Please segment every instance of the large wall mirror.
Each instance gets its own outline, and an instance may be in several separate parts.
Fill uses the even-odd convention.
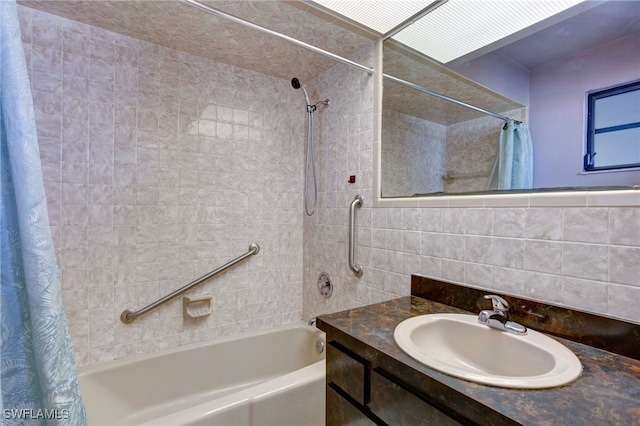
[[[391,76],[483,109],[528,124],[533,142],[533,191],[593,188],[622,189],[640,185],[640,167],[585,173],[584,161],[586,149],[587,99],[589,93],[640,80],[640,1],[590,2],[580,10],[545,25],[538,31],[529,30],[526,36],[518,35],[514,41],[502,42],[444,64],[417,52],[392,38],[385,40],[383,50],[383,73]],[[491,186],[503,120],[434,96],[385,78],[383,82],[380,175],[381,197],[405,197],[434,194],[480,193],[497,189]],[[630,122],[640,122],[640,89],[621,113],[631,117]],[[631,157],[640,158],[640,127],[631,127]]]

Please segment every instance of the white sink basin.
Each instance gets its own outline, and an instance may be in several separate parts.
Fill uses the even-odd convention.
[[[396,328],[394,334],[395,341],[402,350],[416,360],[434,369],[453,376],[470,381],[500,387],[531,389],[549,388],[567,384],[578,378],[582,371],[582,365],[573,352],[555,340],[531,329],[526,335],[517,335],[494,329],[478,323],[476,316],[461,314],[432,314],[414,317],[401,322]]]

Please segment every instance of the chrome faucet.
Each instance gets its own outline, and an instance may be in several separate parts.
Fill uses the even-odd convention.
[[[479,323],[502,331],[506,331],[514,334],[523,335],[527,334],[527,328],[520,324],[509,320],[508,315],[509,305],[502,297],[495,295],[485,295],[483,299],[492,300],[493,310],[483,310],[479,313],[478,320]]]

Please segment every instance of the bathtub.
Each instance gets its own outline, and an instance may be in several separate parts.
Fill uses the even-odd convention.
[[[82,368],[79,372],[80,388],[87,412],[89,425],[222,425],[226,426],[259,425],[325,425],[325,353],[316,351],[316,341],[321,340],[323,348],[325,337],[323,332],[302,322],[255,332],[242,334],[211,343],[204,342]]]

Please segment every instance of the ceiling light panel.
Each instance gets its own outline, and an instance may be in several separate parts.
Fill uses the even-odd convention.
[[[410,18],[431,4],[433,0],[313,0],[312,2],[343,16],[375,31],[384,34]]]
[[[392,38],[442,63],[446,63],[495,42],[565,10],[584,0],[450,0],[392,37]]]

